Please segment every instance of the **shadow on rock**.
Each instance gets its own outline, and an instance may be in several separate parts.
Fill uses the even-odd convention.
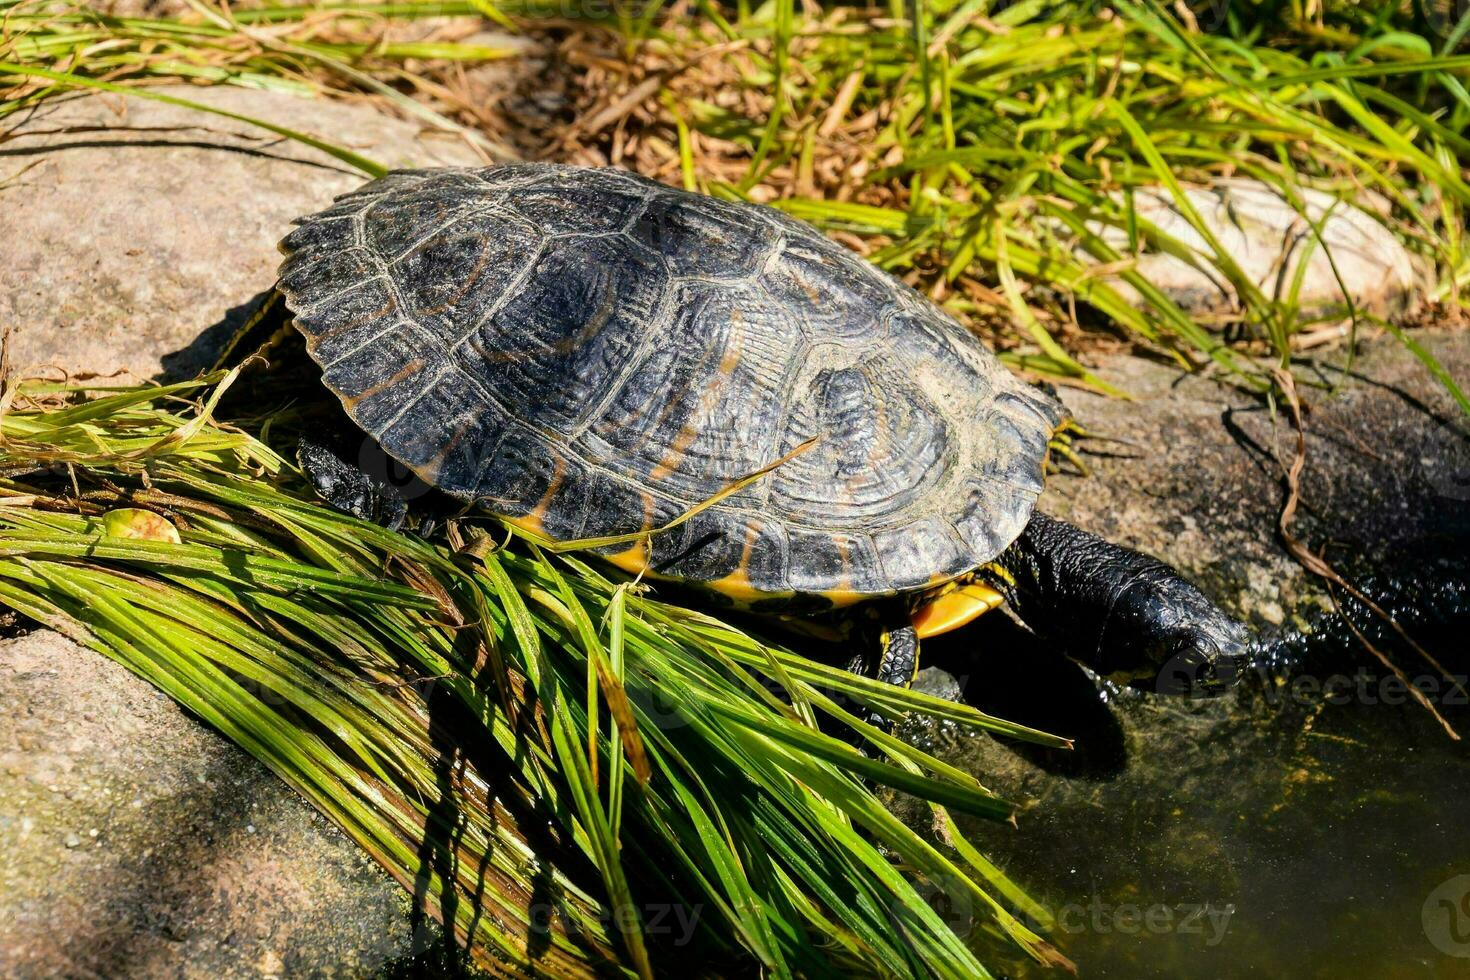
[[[220,355],[243,326],[255,315],[274,292],[273,288],[259,292],[246,301],[228,309],[220,319],[204,329],[186,346],[160,356],[161,370],[155,380],[165,383],[187,380],[211,369]]]
[[[991,715],[1075,740],[1073,750],[1052,749],[1021,742],[1006,742],[1018,754],[1049,773],[1103,780],[1123,770],[1128,765],[1121,729],[1093,675],[1005,615],[990,614],[968,628],[926,642],[923,661],[952,673],[960,683],[964,701]]]

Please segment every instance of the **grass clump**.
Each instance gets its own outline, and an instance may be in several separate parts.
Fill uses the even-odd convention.
[[[1004,818],[1011,810],[967,775],[858,721],[852,707],[924,716],[1035,741],[1048,738],[959,706],[869,683],[646,593],[598,566],[541,551],[487,521],[461,520],[443,545],[391,533],[316,505],[263,425],[222,426],[192,400],[215,378],[170,387],[84,393],[36,384],[8,389],[0,432],[0,601],[125,663],[255,754],[339,823],[494,971],[641,976],[682,961],[742,960],[772,975],[984,976],[979,958],[924,896],[980,909],[987,934],[1055,964],[1061,956],[1027,926],[1045,917],[953,828],[948,809]],[[169,16],[123,16],[78,3],[0,0],[0,126],[81,91],[120,92],[217,110],[153,88],[176,81],[373,100],[476,146],[487,160],[523,155],[625,166],[710,194],[766,202],[808,220],[927,293],[986,335],[1017,368],[1100,388],[1087,357],[1101,346],[1132,345],[1269,391],[1317,316],[1298,301],[1299,279],[1270,292],[1249,279],[1190,207],[1185,188],[1231,176],[1255,177],[1298,205],[1307,188],[1352,204],[1377,195],[1381,221],[1434,271],[1427,298],[1451,310],[1464,301],[1470,270],[1464,241],[1470,16],[1438,17],[1436,8],[1254,2],[1226,5],[935,2],[862,7],[774,1],[568,8],[539,1],[185,5]],[[1176,255],[1233,285],[1245,342],[1186,312],[1133,267],[1144,249]],[[1134,195],[1151,187],[1169,196],[1209,246],[1200,255],[1139,216]],[[953,847],[939,848],[888,815],[874,785],[927,799]],[[323,134],[233,117],[324,150],[371,176],[382,166]],[[478,66],[541,57],[488,102]],[[698,908],[695,946],[675,947],[653,918]],[[835,726],[868,743],[871,759],[827,732]],[[1103,271],[1145,298],[1129,300]]]
[[[626,67],[605,58],[570,85],[581,110],[570,126],[571,150],[715,194],[763,200],[819,225],[973,322],[1022,367],[1091,382],[1076,354],[1109,333],[1196,367],[1211,362],[1265,389],[1270,364],[1287,364],[1296,337],[1315,323],[1316,313],[1298,302],[1299,279],[1272,290],[1247,277],[1191,205],[1183,189],[1232,176],[1262,180],[1305,215],[1302,190],[1321,190],[1347,204],[1383,201],[1381,220],[1434,271],[1427,299],[1453,306],[1463,301],[1470,271],[1461,217],[1470,198],[1464,165],[1470,55],[1456,54],[1470,17],[1436,48],[1387,19],[1324,31],[1279,9],[1253,5],[1205,28],[1149,0],[1094,6],[1075,4],[936,2],[910,7],[815,7],[775,0],[726,19],[702,4],[703,17],[651,19]],[[1246,324],[1246,345],[1236,345],[1156,288],[1132,267],[1141,250],[1175,255],[1231,285],[1240,303],[1221,318]],[[1163,192],[1210,247],[1200,255],[1146,220],[1133,205],[1140,190]],[[661,96],[640,100],[620,116],[609,111],[648,80],[659,80]],[[1143,304],[1111,287],[1103,271],[1128,285]],[[1324,39],[1341,35],[1346,48],[1331,50]]]
[[[114,17],[80,4],[0,0],[0,119],[80,88],[152,94],[157,83],[184,81],[373,99],[472,143],[488,160],[522,156],[624,166],[708,193],[767,202],[814,223],[933,297],[985,335],[1017,369],[1105,389],[1086,367],[1088,352],[1119,346],[1143,347],[1191,369],[1209,367],[1264,392],[1298,348],[1339,334],[1329,326],[1380,322],[1349,304],[1319,309],[1300,301],[1301,275],[1257,284],[1218,241],[1184,192],[1228,176],[1262,180],[1301,214],[1306,254],[1327,249],[1302,193],[1310,189],[1367,209],[1419,258],[1425,282],[1418,299],[1453,316],[1470,286],[1462,219],[1470,197],[1464,130],[1470,119],[1470,15],[1450,5],[1260,2],[1163,6],[1156,0],[1125,0],[1107,5],[1025,2],[998,7],[975,0],[824,6],[794,1],[570,4],[539,0],[311,4],[266,2],[217,7],[191,1],[172,17]],[[1227,308],[1205,315],[1185,309],[1136,270],[1141,252],[1171,254],[1230,287]],[[1149,221],[1134,204],[1139,191],[1164,195],[1206,244],[1195,250]],[[331,139],[266,125],[376,175],[382,167]],[[475,66],[519,56],[517,65],[488,82]]]
[[[969,776],[857,719],[855,705],[893,716],[918,715],[1048,745],[1064,742],[957,705],[853,676],[646,593],[573,556],[549,556],[486,518],[454,521],[442,545],[340,515],[313,500],[290,462],[255,434],[211,420],[216,401],[188,402],[218,375],[199,382],[101,392],[94,400],[51,384],[10,389],[0,434],[0,602],[124,663],[263,761],[341,826],[459,936],[485,967],[511,975],[648,975],[682,961],[731,963],[732,953],[772,976],[983,977],[984,966],[931,901],[972,908],[991,937],[1018,944],[1043,962],[1066,962],[1022,921],[1046,917],[952,827],[948,810],[1004,819],[1012,809]],[[882,786],[927,800],[952,845],[940,848],[890,815],[876,791]],[[673,921],[697,924],[691,947],[670,944]],[[852,731],[869,754],[824,729]]]

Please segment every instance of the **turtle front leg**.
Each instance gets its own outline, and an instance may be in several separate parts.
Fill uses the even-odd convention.
[[[903,688],[910,687],[918,670],[920,633],[915,627],[907,604],[895,601],[880,601],[863,608],[856,632],[860,651],[847,663],[847,669],[851,672]],[[886,732],[892,727],[885,717],[873,711],[863,711],[859,714],[865,721]]]
[[[1042,638],[1058,643],[1065,652],[1104,675],[1148,676],[1161,692],[1218,695],[1238,680],[1248,663],[1248,637],[1245,629],[1166,563],[1115,544],[1037,512],[1018,539],[982,575],[1005,597],[1021,620]]]

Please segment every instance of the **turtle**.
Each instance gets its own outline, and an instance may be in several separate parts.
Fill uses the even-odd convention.
[[[772,207],[696,194],[618,169],[521,164],[391,171],[297,222],[284,239],[276,293],[354,429],[427,485],[543,540],[601,542],[594,553],[627,573],[696,590],[717,604],[791,624],[833,621],[868,624],[853,668],[905,686],[917,671],[919,644],[1005,603],[1025,625],[1098,673],[1176,679],[1191,692],[1218,693],[1238,675],[1247,648],[1245,629],[1171,567],[1038,511],[1051,448],[1073,422],[1052,390],[1020,380],[972,332],[922,294],[812,227]],[[401,494],[321,442],[303,438],[297,458],[322,499],[344,510],[399,526],[408,508]]]

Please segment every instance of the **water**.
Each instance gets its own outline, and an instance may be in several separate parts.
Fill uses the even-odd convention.
[[[976,736],[942,733],[944,752],[1000,794],[1026,805],[1016,827],[960,818],[973,839],[1056,918],[1049,935],[1085,976],[1128,979],[1257,977],[1470,978],[1470,745],[1455,741],[1334,616],[1323,615],[1310,633],[1270,637],[1262,645],[1261,667],[1234,694],[1217,702],[1191,702],[1097,684],[1071,663],[1026,645],[1027,637],[1000,619],[979,635],[930,651],[949,670],[968,668],[967,698],[989,711],[1079,739],[1076,753],[1045,752]],[[1410,572],[1363,577],[1365,588],[1455,675],[1470,674],[1470,559],[1460,552],[1417,564]],[[1387,628],[1373,626],[1365,608],[1348,610],[1372,642],[1422,685],[1448,721],[1470,740],[1470,705]],[[1055,975],[1010,957],[978,927],[971,939],[987,960],[1016,977]]]

